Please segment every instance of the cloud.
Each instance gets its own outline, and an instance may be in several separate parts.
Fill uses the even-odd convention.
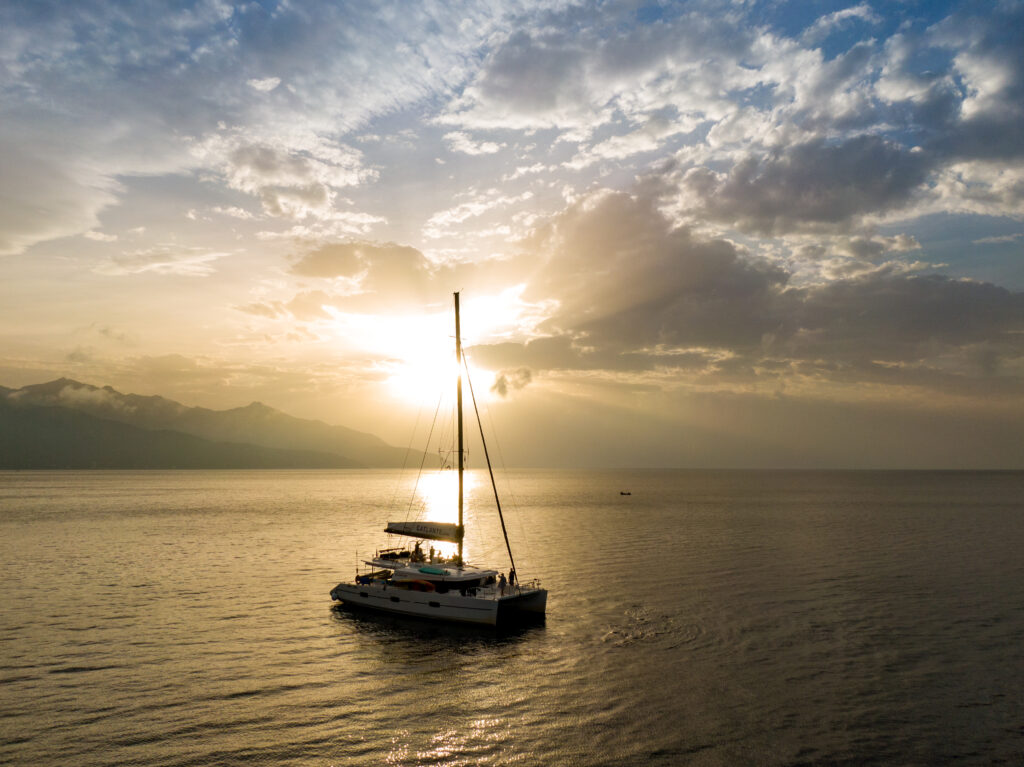
[[[496,378],[490,390],[506,398],[510,390],[518,390],[526,387],[532,379],[532,374],[529,368],[518,368],[520,369],[509,371],[502,371]]]
[[[725,223],[731,213],[743,214],[748,231],[789,231],[817,225],[855,225],[866,205],[827,189],[818,204],[799,198],[793,215],[775,215],[767,189],[740,189],[743,171],[788,180],[782,164],[812,158],[814,146],[843,148],[830,158],[822,148],[815,159],[839,161],[839,154],[855,154],[856,142],[882,142],[898,156],[897,178],[877,189],[856,178],[850,189],[882,193],[877,208],[898,209],[919,192],[952,162],[998,162],[1024,156],[1020,134],[1023,65],[1016,36],[1024,13],[1019,3],[1001,3],[983,12],[966,6],[936,25],[909,24],[883,42],[863,38],[828,58],[811,46],[836,30],[879,25],[880,15],[865,2],[818,18],[798,37],[786,37],[769,12],[754,14],[742,4],[661,7],[656,23],[641,23],[632,4],[609,4],[597,15],[570,4],[521,2],[506,5],[417,6],[332,4],[227,6],[213,1],[125,14],[100,3],[77,2],[55,26],[23,4],[7,4],[0,20],[10,32],[2,55],[8,77],[2,138],[20,148],[0,176],[0,191],[13,202],[0,215],[0,252],[15,253],[39,241],[97,227],[100,212],[122,199],[124,177],[192,172],[258,199],[266,215],[294,223],[287,232],[266,232],[264,238],[365,235],[386,218],[340,200],[341,192],[379,183],[381,170],[345,137],[383,135],[374,119],[393,114],[404,142],[436,156],[439,143],[474,157],[515,145],[512,131],[555,130],[540,146],[568,145],[564,166],[581,173],[598,164],[635,163],[645,155],[682,148],[691,152],[679,165],[704,192],[715,192],[706,213]],[[1006,214],[1021,200],[999,188],[996,201],[982,203],[987,176],[970,167],[962,173],[980,181],[942,184],[940,208]],[[408,132],[410,106],[452,129],[431,141]],[[507,180],[559,166],[540,150],[519,157]],[[379,141],[367,152],[394,161],[394,147]],[[502,130],[502,140],[480,141],[472,131]],[[451,231],[429,222],[430,236]],[[928,160],[909,156],[919,144]]]
[[[590,113],[584,69],[586,51],[583,45],[571,42],[559,32],[536,36],[525,30],[517,30],[490,53],[474,83],[469,86],[455,106],[456,115],[452,121],[483,128],[500,127],[543,127],[569,122],[576,123]]]
[[[820,17],[802,33],[802,40],[807,43],[814,43],[823,40],[833,31],[846,25],[851,20],[859,20],[874,25],[880,24],[882,20],[871,8],[866,2]]]
[[[447,143],[451,151],[472,155],[493,154],[501,150],[506,145],[493,142],[480,142],[474,141],[466,132],[452,132],[445,134],[444,139]]]
[[[929,198],[925,198],[919,212],[923,214],[938,212],[957,213],[974,213],[982,215],[1006,217],[1018,220],[1024,219],[1024,161],[988,161],[975,160],[948,164],[932,180]]]
[[[460,289],[475,295],[494,295],[501,292],[496,286],[512,290],[521,268],[532,262],[527,258],[512,260],[483,259],[473,262],[436,262],[428,259],[419,249],[394,243],[355,242],[325,244],[295,259],[290,271],[299,278],[331,280],[333,292],[321,302],[340,312],[352,312],[382,315],[393,313],[404,315],[436,307],[438,299]],[[279,309],[277,303],[242,309],[255,314],[275,314]]]
[[[279,86],[281,82],[281,79],[276,77],[267,77],[269,78],[255,79],[248,80],[248,85],[260,92],[268,92],[273,90]]]
[[[120,345],[124,345],[133,346],[137,344],[137,339],[131,334],[116,329],[106,325],[100,325],[94,324],[89,328],[102,338]]]
[[[559,311],[548,323],[550,329],[593,334],[606,342],[613,339],[627,346],[672,343],[706,342],[710,337],[759,339],[762,328],[759,320],[788,276],[767,260],[743,257],[734,245],[724,240],[701,240],[684,228],[673,228],[656,207],[652,199],[604,191],[570,207],[539,235],[536,245],[547,257],[547,262],[530,283],[525,294],[528,299],[558,298]],[[717,310],[726,306],[735,310],[731,313]]]
[[[148,273],[197,277],[205,277],[215,273],[214,262],[233,254],[226,252],[209,251],[203,248],[162,245],[111,256],[96,266],[94,271],[99,274],[119,276]]]
[[[36,389],[23,389],[9,393],[6,398],[14,401],[35,405],[66,407],[91,411],[115,411],[121,414],[129,414],[137,410],[136,406],[119,397],[110,388],[97,388],[90,385],[80,385],[72,381],[63,381],[59,389],[49,386]],[[68,355],[68,362],[91,362],[92,356],[82,350],[77,350]]]
[[[281,302],[271,302],[267,303],[261,302],[256,302],[251,304],[235,306],[234,308],[238,310],[246,313],[271,319],[276,319],[286,314],[286,310]]]
[[[194,148],[194,155],[205,164],[219,167],[229,187],[258,197],[267,215],[301,220],[308,218],[331,220],[337,213],[335,205],[338,190],[346,187],[360,185],[376,178],[376,171],[362,167],[362,153],[358,150],[307,130],[297,130],[286,136],[277,136],[272,143],[253,142],[251,136],[237,132],[223,132],[211,136]]]
[[[998,3],[983,10],[967,5],[923,32],[904,31],[885,42],[885,59],[874,91],[886,105],[879,117],[901,126],[935,159],[935,172],[931,177],[934,199],[919,212],[979,213],[985,215],[1018,216],[1024,196],[1024,140],[1017,128],[1024,119],[1024,59],[1016,32],[1024,22],[1024,6],[1020,3]]]
[[[986,283],[929,274],[901,261],[863,267],[812,284],[793,284],[789,272],[726,241],[701,239],[685,228],[673,227],[657,209],[654,199],[605,191],[574,204],[542,230],[532,244],[547,260],[525,289],[526,300],[558,302],[542,327],[551,337],[475,348],[474,356],[499,369],[620,371],[675,370],[689,386],[778,386],[783,381],[821,391],[865,381],[877,386],[965,393],[977,397],[988,391],[1024,396],[1024,294]],[[857,264],[886,250],[916,249],[917,242],[905,237],[845,239]]]
[[[231,217],[243,220],[251,220],[255,218],[252,213],[237,206],[216,206],[211,208],[212,212]]]
[[[789,339],[791,351],[810,357],[874,359],[905,362],[927,356],[931,345],[956,346],[997,340],[1008,349],[1024,350],[1017,331],[1024,325],[1024,295],[991,284],[953,279],[940,275],[919,275],[883,269],[859,277],[790,291],[794,302]]]
[[[386,218],[363,212],[333,210],[312,219],[307,218],[284,230],[262,230],[256,233],[257,239],[264,241],[284,240],[290,242],[295,241],[320,242],[357,235],[365,235],[376,226],[387,222]]]
[[[900,253],[913,251],[922,249],[920,243],[914,238],[908,235],[901,234],[893,236],[865,236],[861,235],[841,239],[836,246],[839,251],[857,259],[873,259],[887,253]]]
[[[106,234],[98,231],[88,231],[82,234],[84,238],[98,242],[113,242],[118,240],[117,235]]]
[[[540,162],[527,166],[517,166],[514,171],[502,177],[502,181],[508,181],[515,180],[522,177],[542,173],[552,169]]]
[[[438,269],[418,250],[411,247],[388,243],[349,242],[325,245],[304,255],[293,264],[291,272],[297,276],[342,281],[342,292],[329,296],[319,291],[315,292],[318,301],[317,310],[321,312],[320,306],[328,305],[340,311],[368,311],[372,313],[384,313],[397,310],[407,312],[432,302],[438,292],[435,285]],[[293,301],[287,307],[300,319],[310,319],[310,312],[296,314]]]
[[[2,52],[4,117],[0,124],[0,144],[18,148],[3,154],[4,171],[0,174],[0,195],[9,201],[0,217],[0,252],[17,253],[40,241],[87,231],[97,226],[99,213],[116,202],[123,190],[119,175],[174,173],[188,167],[188,152],[178,137],[201,128],[211,116],[213,104],[204,109],[188,97],[189,54],[196,35],[206,35],[207,54],[221,50],[225,7],[203,2],[187,10],[147,8],[146,23],[136,25],[108,6],[83,2],[62,10],[59,23],[30,4],[7,3],[0,12],[6,43]],[[197,108],[181,108],[189,102]]]
[[[612,136],[580,151],[566,166],[578,170],[603,160],[621,160],[639,153],[650,152],[661,149],[666,138],[681,133],[687,133],[695,129],[699,123],[697,119],[675,116],[653,115],[637,129],[625,134]]]
[[[484,191],[470,190],[462,196],[470,198],[453,207],[433,213],[423,227],[423,235],[431,239],[456,236],[459,232],[465,230],[464,224],[469,219],[482,217],[495,211],[514,206],[532,199],[534,195],[532,191],[527,191],[517,195],[506,195],[496,188]]]
[[[750,156],[738,162],[727,172],[717,173],[705,168],[695,168],[686,172],[680,181],[683,193],[690,196],[683,207],[750,232],[775,235],[809,229],[846,231],[867,214],[898,209],[908,204],[934,165],[935,159],[924,151],[910,151],[876,136],[862,135],[835,145],[820,139],[779,150],[760,157]]]
[[[804,46],[856,21],[877,26],[883,19],[864,3],[821,17],[807,29],[802,43],[726,16],[719,21],[697,13],[665,14],[658,26],[632,25],[611,35],[615,14],[585,20],[566,11],[540,30],[517,30],[498,43],[460,99],[454,101],[443,121],[468,127],[559,128],[565,142],[583,142],[598,132],[603,138],[580,148],[566,166],[579,171],[603,160],[620,161],[638,153],[664,151],[670,138],[707,126],[707,145],[694,164],[683,163],[683,208],[750,232],[773,234],[810,230],[846,230],[859,227],[866,216],[889,217],[937,208],[1011,216],[1015,199],[1005,178],[1000,188],[973,167],[967,171],[978,183],[942,184],[939,204],[927,184],[958,158],[987,159],[1020,155],[1023,146],[1019,138],[1021,61],[1010,30],[1020,27],[1021,7],[1015,4],[1001,5],[994,22],[965,10],[923,34],[910,31],[893,36],[883,50],[874,40],[863,40],[826,60],[820,52]],[[935,48],[956,50],[946,72],[921,70],[921,61],[941,62]],[[969,85],[966,95],[957,92],[957,77]],[[547,70],[543,79],[530,76],[540,66]],[[661,115],[644,125],[645,115]]]
[[[364,265],[364,258],[363,254],[367,249],[376,250],[377,246],[369,246],[356,243],[343,243],[323,246],[301,257],[291,268],[292,273],[303,276],[327,278],[344,277],[355,277]]]
[[[1002,244],[1015,242],[1024,239],[1024,233],[1016,233],[1010,235],[986,237],[974,240],[973,239],[973,244]]]
[[[1024,3],[1004,2],[982,9],[970,6],[959,10],[935,26],[930,42],[953,52],[952,64],[966,94],[960,105],[959,119],[945,126],[930,143],[934,149],[959,159],[972,158],[992,160],[1024,157],[1024,140],[1018,128],[1024,118],[1024,53],[1021,49],[1019,31],[1024,23]]]
[[[299,293],[289,302],[285,306],[288,312],[297,319],[305,321],[331,320],[331,314],[324,308],[334,304],[334,297],[320,290],[314,290]]]
[[[67,407],[103,410],[113,410],[127,414],[134,412],[137,408],[116,395],[110,390],[101,388],[79,387],[68,385],[60,389],[56,396],[54,404]]]
[[[352,292],[391,296],[398,300],[410,293],[419,293],[431,271],[431,264],[418,249],[391,243],[379,244],[352,242],[325,245],[306,254],[293,264],[290,272],[300,276],[330,279],[346,278],[353,287]]]
[[[181,6],[147,5],[124,9],[89,0],[60,9],[59,19],[32,3],[5,3],[0,10],[0,25],[5,31],[0,60],[4,114],[0,126],[0,144],[18,147],[1,158],[0,193],[8,202],[0,213],[0,253],[18,253],[38,242],[87,231],[97,226],[99,213],[121,201],[123,176],[179,174],[195,170],[220,172],[229,186],[259,197],[270,214],[297,218],[329,212],[333,189],[371,181],[376,171],[361,166],[357,154],[339,142],[338,137],[378,116],[442,93],[466,79],[473,51],[513,14],[529,12],[528,2],[515,9],[422,7],[321,3],[290,5],[228,4],[207,0]]]
[[[549,14],[544,25],[513,30],[492,48],[475,77],[441,117],[442,123],[480,129],[506,128],[523,129],[557,128],[565,132],[561,138],[572,141],[585,139],[622,114],[633,123],[641,123],[643,115],[669,109],[681,120],[678,130],[690,131],[697,119],[720,117],[723,110],[732,111],[725,96],[731,90],[756,86],[760,78],[757,69],[765,59],[763,51],[756,50],[757,31],[743,26],[728,10],[716,15],[668,10],[657,25],[630,24],[629,9],[624,6],[601,14],[582,14],[575,8]]]
[[[38,241],[87,232],[99,225],[98,213],[116,200],[121,187],[114,178],[95,171],[69,154],[67,149],[37,140],[29,142],[24,136],[12,137],[9,128],[0,127],[0,143],[23,148],[20,152],[4,152],[0,159],[0,196],[6,201],[0,208],[0,255],[16,254]]]

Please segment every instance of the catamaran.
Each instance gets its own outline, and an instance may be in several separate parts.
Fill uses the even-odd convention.
[[[465,458],[463,423],[463,368],[468,372],[461,343],[459,297],[457,291],[454,295],[456,361],[458,366],[456,394],[458,496],[458,522],[406,521],[388,523],[384,532],[416,539],[411,545],[381,549],[358,566],[354,582],[341,582],[330,592],[332,599],[348,605],[365,607],[397,614],[455,622],[496,625],[531,617],[544,617],[548,590],[541,588],[539,579],[523,582],[518,577],[471,382],[470,391],[510,566],[508,576],[501,570],[473,566],[463,561],[464,523],[464,480]],[[430,542],[444,542],[457,544],[457,552],[447,557]]]

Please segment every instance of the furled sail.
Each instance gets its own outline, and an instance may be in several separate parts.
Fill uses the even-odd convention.
[[[462,530],[458,524],[449,523],[414,521],[410,522],[389,522],[385,532],[391,534],[396,534],[425,539],[458,543],[462,540]]]

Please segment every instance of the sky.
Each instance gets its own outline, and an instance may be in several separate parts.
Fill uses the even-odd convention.
[[[61,377],[218,409],[259,401],[289,413],[367,431],[404,446],[416,418],[433,406],[452,354],[451,293],[462,290],[463,329],[475,385],[509,465],[585,467],[1024,468],[1024,2],[862,2],[718,0],[691,2],[285,2],[8,2],[0,5],[0,382],[13,388]]]

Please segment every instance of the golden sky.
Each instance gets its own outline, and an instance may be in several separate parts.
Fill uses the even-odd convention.
[[[569,2],[503,3],[298,2],[146,4],[7,2],[0,9],[0,382],[11,388],[62,377],[219,409],[260,401],[289,413],[367,431],[404,446],[417,411],[434,403],[451,361],[451,293],[463,290],[464,332],[478,387],[513,466],[1024,467],[1024,68],[1022,3]]]

